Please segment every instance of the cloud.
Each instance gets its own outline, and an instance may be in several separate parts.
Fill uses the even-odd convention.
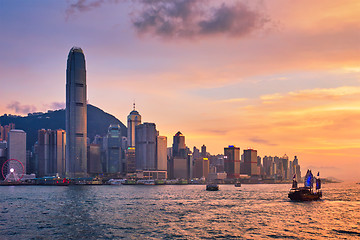
[[[7,108],[15,111],[16,113],[25,114],[36,111],[36,107],[32,105],[21,105],[21,103],[17,101],[14,101],[7,105]]]
[[[148,34],[168,38],[179,37],[183,38],[219,34],[223,34],[234,37],[240,37],[248,34],[256,30],[262,29],[270,19],[258,10],[254,9],[240,1],[233,3],[223,2],[218,6],[212,6],[209,1],[197,0],[182,0],[166,1],[156,0],[154,1],[142,1],[143,5],[143,9],[135,14],[132,20],[133,25],[139,34]]]
[[[83,12],[92,10],[99,7],[107,1],[103,0],[96,0],[92,1],[84,0],[78,0],[74,3],[70,4],[68,8],[66,10],[66,18],[67,20],[70,16],[75,14],[75,12]]]
[[[49,107],[50,108],[56,110],[61,109],[65,109],[65,102],[53,102],[48,105]]]
[[[258,9],[250,7],[248,3],[239,0],[231,2],[227,1],[220,2],[203,0],[131,0],[95,0],[91,1],[87,0],[78,0],[74,3],[70,4],[66,11],[66,19],[78,12],[86,12],[100,7],[104,4],[110,3],[129,2],[136,3],[132,5],[130,12],[131,22],[137,33],[141,35],[147,34],[164,38],[172,38],[176,37],[185,38],[191,38],[201,36],[221,34],[233,37],[242,37],[256,30],[262,29],[271,20],[265,14]]]
[[[248,139],[249,141],[265,145],[270,146],[276,146],[279,144],[272,143],[264,139],[262,139],[257,137],[253,137]]]

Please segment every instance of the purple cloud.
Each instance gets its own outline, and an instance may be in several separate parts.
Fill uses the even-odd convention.
[[[36,110],[36,107],[32,105],[23,105],[19,102],[18,101],[14,101],[7,105],[7,108],[13,110],[17,113],[24,114],[26,114],[37,111]]]

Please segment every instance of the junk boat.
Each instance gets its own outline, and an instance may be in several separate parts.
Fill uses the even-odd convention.
[[[206,186],[206,190],[209,191],[218,191],[219,190],[219,186],[216,184],[207,184]]]
[[[304,187],[299,187],[297,186],[296,175],[294,175],[292,187],[288,195],[289,198],[294,201],[310,201],[319,200],[322,196],[321,185],[321,181],[319,177],[319,173],[317,174],[318,178],[315,178],[311,172],[311,170],[308,170],[304,181]],[[313,188],[314,180],[316,180],[316,191],[313,191]]]

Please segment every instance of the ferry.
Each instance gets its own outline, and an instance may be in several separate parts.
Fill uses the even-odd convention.
[[[206,186],[206,190],[209,191],[218,191],[219,190],[219,186],[216,184],[207,184]]]

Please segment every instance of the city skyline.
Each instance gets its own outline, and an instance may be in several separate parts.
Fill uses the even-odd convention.
[[[360,165],[359,160],[358,117],[360,113],[359,50],[358,41],[359,3],[354,1],[311,2],[311,9],[303,2],[278,2],[260,1],[255,4],[242,1],[211,2],[211,8],[203,6],[200,1],[175,1],[171,7],[178,10],[185,5],[180,19],[194,23],[184,30],[184,24],[174,26],[172,31],[160,31],[163,26],[161,19],[173,17],[160,1],[154,7],[166,16],[157,15],[157,25],[149,25],[144,16],[149,12],[149,5],[140,1],[129,2],[96,1],[40,2],[17,4],[5,0],[0,11],[0,25],[4,32],[4,43],[0,48],[4,54],[0,57],[1,83],[3,100],[0,104],[0,113],[24,114],[31,112],[65,107],[65,62],[67,50],[76,44],[86,52],[88,96],[89,102],[114,115],[125,124],[134,98],[144,122],[154,122],[162,135],[170,139],[178,130],[185,134],[188,147],[206,145],[210,154],[223,153],[223,148],[233,144],[243,149],[251,146],[258,151],[258,155],[298,156],[304,168],[316,168],[326,175],[346,179],[355,179]],[[212,12],[219,14],[224,10],[230,17],[230,23],[248,19],[248,24],[239,29],[231,24],[219,31],[209,27],[219,19],[215,17],[207,21],[195,17],[196,12]],[[32,60],[36,53],[37,61]]]

